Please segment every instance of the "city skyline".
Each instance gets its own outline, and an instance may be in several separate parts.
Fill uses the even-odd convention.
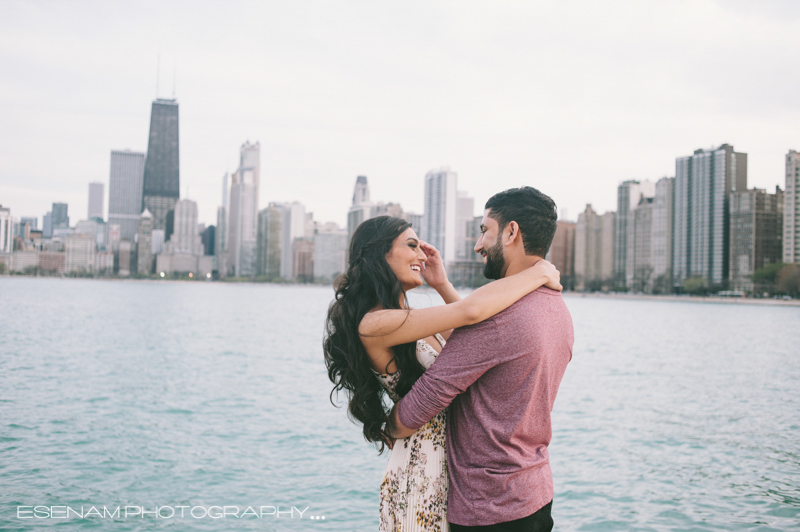
[[[785,152],[798,148],[794,127],[798,113],[793,90],[800,74],[782,66],[800,54],[799,9],[790,3],[764,2],[755,7],[731,1],[664,6],[632,3],[540,5],[518,3],[490,6],[435,3],[409,7],[365,6],[357,10],[322,5],[258,6],[244,22],[235,10],[214,10],[205,3],[190,11],[174,6],[145,5],[121,18],[115,7],[99,4],[89,19],[68,7],[9,2],[0,7],[0,33],[15,53],[0,56],[0,86],[16,104],[5,113],[7,126],[0,134],[0,194],[17,215],[42,217],[54,202],[70,203],[73,213],[87,212],[86,183],[108,181],[108,150],[146,151],[151,100],[175,96],[181,104],[181,197],[198,201],[200,222],[215,225],[220,175],[236,171],[236,147],[245,139],[262,142],[262,185],[258,203],[302,201],[317,219],[344,225],[353,176],[368,175],[375,196],[399,203],[409,211],[422,212],[423,188],[419,181],[431,169],[450,165],[479,208],[493,192],[522,184],[534,185],[551,195],[572,221],[588,202],[600,212],[615,209],[615,188],[620,182],[673,176],[675,156],[726,142],[750,154],[749,186],[770,189],[783,182]],[[43,150],[51,154],[59,169],[29,164]],[[235,26],[244,40],[209,39],[202,27],[223,38]],[[160,91],[155,93],[158,54],[161,58]],[[266,25],[267,31],[246,31],[253,25]],[[125,62],[109,59],[124,50]],[[732,84],[728,71],[743,73]],[[153,34],[153,39],[141,43],[141,33]]]

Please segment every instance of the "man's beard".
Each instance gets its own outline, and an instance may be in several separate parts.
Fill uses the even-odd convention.
[[[498,238],[496,244],[493,246],[484,250],[486,255],[486,263],[484,269],[484,276],[488,279],[498,279],[502,278],[502,271],[505,265],[502,242],[500,238]]]

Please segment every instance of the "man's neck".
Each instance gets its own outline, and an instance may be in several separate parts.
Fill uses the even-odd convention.
[[[507,263],[507,267],[503,277],[508,277],[531,267],[543,258],[535,255],[522,255],[515,258]]]

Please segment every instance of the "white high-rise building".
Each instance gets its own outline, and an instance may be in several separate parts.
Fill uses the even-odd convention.
[[[470,197],[465,191],[457,191],[456,228],[456,232],[455,236],[456,240],[455,260],[473,260],[477,255],[474,251],[475,242],[472,237],[472,233],[471,228],[474,223],[474,198]]]
[[[790,150],[786,157],[785,190],[784,194],[783,219],[783,263],[800,263],[800,153],[794,150]]]
[[[111,151],[109,198],[109,210],[108,223],[120,225],[121,239],[133,240],[138,231],[140,215],[142,211],[142,201],[145,160],[145,153],[126,151]]]
[[[305,206],[301,203],[297,202],[282,204],[283,218],[281,227],[282,233],[281,263],[280,272],[281,278],[288,280],[293,279],[294,263],[293,244],[296,238],[305,238],[306,219]]]
[[[240,167],[231,177],[229,204],[227,215],[227,238],[225,243],[228,249],[227,271],[235,276],[247,277],[255,275],[256,244],[258,211],[258,199],[260,168],[259,143],[251,144],[247,142],[241,146],[240,157]]]
[[[747,190],[747,154],[735,152],[732,146],[724,144],[716,148],[696,150],[693,155],[677,158],[674,189],[673,278],[674,286],[681,287],[687,278],[698,278],[714,285],[728,280],[730,223],[729,198],[731,193]]]
[[[89,183],[88,219],[95,218],[104,219],[104,183],[94,182],[96,183]]]
[[[348,212],[347,222],[348,244],[358,226],[364,221],[372,217],[373,206],[370,197],[370,191],[366,176],[358,176],[355,184],[352,202]]]
[[[457,174],[446,167],[429,171],[425,177],[423,226],[422,230],[427,242],[439,250],[442,259],[445,264],[458,259],[458,246],[457,232],[458,209]]]
[[[672,270],[673,208],[674,178],[664,177],[657,181],[653,204],[652,221],[652,247],[653,287],[664,293],[672,292],[671,268]]]
[[[10,213],[10,208],[6,207],[4,208],[0,204],[0,253],[11,253],[13,249],[13,225]]]
[[[341,229],[334,223],[328,223],[319,229],[314,238],[314,271],[313,275],[315,281],[332,281],[339,275],[346,271],[347,231]]]
[[[655,184],[648,180],[640,181],[630,180],[622,183],[618,186],[618,199],[615,220],[616,225],[615,232],[614,278],[617,286],[630,286],[634,275],[634,252],[633,248],[635,215],[634,211],[639,205],[642,198],[653,198],[655,191]]]
[[[579,214],[575,232],[575,262],[574,267],[576,290],[590,290],[607,289],[612,287],[614,270],[615,218],[615,212],[608,212],[602,215],[598,215],[589,204],[583,213]]]
[[[167,245],[170,253],[177,254],[203,255],[204,251],[197,225],[198,215],[198,210],[197,203],[191,200],[185,199],[177,202],[174,209],[174,217],[173,232]]]

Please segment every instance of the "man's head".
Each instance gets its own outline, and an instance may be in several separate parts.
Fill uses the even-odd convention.
[[[526,257],[545,257],[553,240],[557,225],[557,212],[555,203],[551,198],[532,187],[525,186],[504,191],[493,196],[487,201],[481,226],[481,235],[473,249],[485,257],[484,275],[491,279],[498,279],[505,276],[510,262],[519,262]]]

